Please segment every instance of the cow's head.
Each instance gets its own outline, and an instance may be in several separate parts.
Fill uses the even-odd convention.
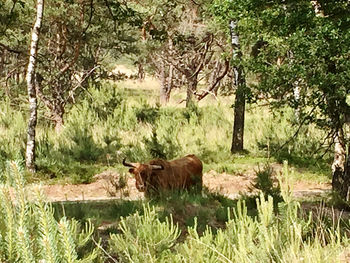
[[[159,165],[148,164],[134,163],[127,163],[124,157],[123,164],[125,166],[130,167],[129,172],[134,175],[136,182],[136,188],[141,192],[147,191],[146,190],[147,186],[150,182],[150,178],[152,174],[152,171],[157,170],[164,170],[163,166]]]

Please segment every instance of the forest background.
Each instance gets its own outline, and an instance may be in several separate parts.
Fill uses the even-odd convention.
[[[0,2],[0,157],[1,169],[6,172],[9,160],[19,160],[26,163],[25,179],[31,182],[91,183],[93,175],[111,167],[123,171],[120,164],[123,159],[142,162],[154,158],[174,159],[190,152],[198,155],[205,165],[205,171],[213,170],[235,174],[240,172],[236,163],[287,162],[300,170],[294,175],[311,180],[332,182],[333,189],[343,201],[348,202],[350,181],[349,141],[350,91],[349,80],[350,34],[349,1],[341,1],[209,1],[115,1],[103,0],[59,1],[54,0],[38,1],[5,0]],[[121,65],[134,73],[128,74],[119,71]]]

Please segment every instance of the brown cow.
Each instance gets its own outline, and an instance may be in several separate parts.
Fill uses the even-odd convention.
[[[189,189],[193,186],[197,186],[200,190],[202,186],[202,168],[203,170],[202,162],[194,155],[188,155],[182,158],[170,161],[159,159],[153,160],[146,164],[138,163],[126,163],[124,158],[123,163],[124,166],[133,167],[128,171],[135,176],[136,182],[136,188],[140,191],[148,194],[151,192],[157,192],[165,190],[182,189]]]

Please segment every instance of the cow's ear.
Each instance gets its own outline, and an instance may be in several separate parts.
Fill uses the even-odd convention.
[[[135,172],[134,171],[134,168],[130,168],[129,171],[131,173]]]

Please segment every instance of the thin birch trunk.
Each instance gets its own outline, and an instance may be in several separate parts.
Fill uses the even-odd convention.
[[[341,122],[339,116],[332,122],[337,123],[337,128],[334,139],[334,159],[332,165],[332,190],[337,192],[345,201],[350,201],[350,162],[349,158],[350,152],[350,146],[348,146],[348,154],[346,151],[346,142],[344,134],[344,126]],[[316,16],[321,18],[325,17],[324,11],[322,7],[321,2],[317,0],[311,0],[311,3],[314,10]]]
[[[232,153],[243,151],[244,133],[245,108],[245,89],[246,83],[243,68],[240,64],[234,67],[234,71],[235,85],[237,86],[235,102],[234,111],[234,120],[232,141],[231,150]],[[231,42],[232,40],[233,56],[234,60],[240,60],[242,56],[240,49],[240,42],[239,37],[236,31],[237,23],[236,21],[230,21]]]
[[[337,191],[341,196],[347,200],[349,199],[349,186],[347,186],[345,181],[346,181],[345,175],[346,171],[346,146],[343,131],[344,130],[340,129],[336,132],[334,139],[334,159],[332,165],[332,186],[333,190]]]
[[[37,172],[36,171],[35,162],[35,138],[37,119],[37,100],[35,84],[35,71],[37,51],[41,25],[43,14],[44,0],[37,0],[37,10],[36,19],[35,23],[33,27],[32,34],[30,50],[30,54],[26,77],[27,87],[29,99],[29,107],[30,115],[28,123],[27,137],[26,156],[26,166],[27,170],[33,173]]]

